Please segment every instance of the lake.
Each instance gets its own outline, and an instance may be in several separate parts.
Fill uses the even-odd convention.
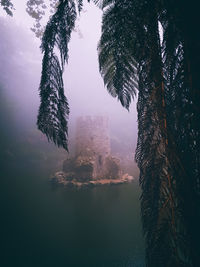
[[[1,239],[1,251],[0,266],[40,267],[51,266],[60,267],[64,266],[91,267],[140,267],[144,266],[144,246],[140,216],[139,198],[140,194],[139,186],[137,180],[130,184],[107,186],[93,188],[73,189],[52,185],[48,182],[48,178],[51,172],[48,167],[42,164],[35,163],[24,160],[24,162],[5,162],[1,168]]]

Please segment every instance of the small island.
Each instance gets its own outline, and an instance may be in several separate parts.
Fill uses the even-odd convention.
[[[111,155],[110,140],[108,122],[108,118],[104,116],[96,116],[94,117],[88,116],[86,117],[80,117],[77,119],[76,130],[76,141],[75,156],[67,158],[63,164],[63,170],[55,173],[50,179],[52,183],[61,184],[65,186],[73,186],[77,187],[88,186],[111,185],[121,184],[124,183],[129,183],[135,179],[127,173],[123,173],[120,166],[120,159]]]

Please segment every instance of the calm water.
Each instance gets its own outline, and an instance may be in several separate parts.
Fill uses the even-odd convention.
[[[98,267],[135,267],[144,266],[144,247],[141,230],[139,199],[139,189],[136,182],[131,184],[97,188],[76,190],[53,186],[48,183],[49,172],[47,167],[25,161],[18,163],[5,163],[1,168],[1,194],[0,198],[1,208],[1,249],[0,266],[40,267],[47,266],[52,266],[59,267],[63,266]]]

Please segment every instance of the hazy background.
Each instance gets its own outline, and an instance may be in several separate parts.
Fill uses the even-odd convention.
[[[38,90],[40,79],[42,55],[39,48],[40,42],[29,29],[34,23],[25,11],[25,6],[26,0],[20,1],[13,1],[15,6],[14,17],[10,18],[2,12],[3,17],[0,18],[0,32],[1,36],[0,49],[0,56],[1,60],[0,69],[0,98],[1,104],[0,109],[1,131],[1,148],[0,153],[3,158],[10,161],[14,160],[22,154],[28,159],[38,161],[45,160],[49,160],[49,158],[60,166],[63,158],[67,156],[66,152],[61,149],[57,149],[53,144],[48,144],[45,137],[37,130],[36,125],[37,113],[39,105],[39,95]],[[101,11],[91,3],[90,5],[86,3],[83,11],[78,19],[75,32],[72,35],[69,52],[69,63],[64,74],[65,93],[68,98],[70,107],[69,128],[69,143],[70,151],[73,151],[74,135],[74,126],[77,117],[81,115],[105,115],[109,117],[110,123],[111,143],[113,154],[122,154],[133,160],[136,145],[137,127],[136,116],[137,118],[135,103],[131,105],[130,112],[123,108],[119,102],[108,94],[98,70],[98,65],[97,44],[99,40],[101,31]]]
[[[137,179],[132,183],[118,186],[91,188],[78,190],[53,186],[47,181],[51,174],[62,168],[62,162],[69,155],[62,149],[58,149],[53,143],[48,143],[46,137],[38,131],[36,125],[37,113],[39,106],[39,96],[38,89],[40,80],[42,56],[39,49],[40,43],[29,29],[33,23],[25,11],[26,0],[13,0],[16,9],[13,18],[7,17],[2,11],[0,21],[0,153],[0,208],[1,218],[0,223],[1,249],[0,265],[10,267],[67,267],[144,267],[144,244],[142,236],[140,217],[140,192]],[[135,104],[131,106],[130,112],[121,107],[120,103],[108,94],[98,71],[97,52],[96,47],[100,36],[101,12],[91,4],[85,7],[71,40],[69,64],[64,75],[65,90],[70,106],[69,133],[69,141],[70,151],[73,151],[74,137],[74,127],[77,116],[84,115],[107,115],[110,119],[110,129],[112,153],[123,158],[125,163],[129,163],[129,173],[137,177],[138,169],[133,161],[136,144],[137,129]]]

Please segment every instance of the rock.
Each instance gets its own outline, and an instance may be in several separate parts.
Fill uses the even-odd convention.
[[[130,174],[125,173],[127,174],[125,174],[122,176],[122,180],[128,181],[129,182],[135,179],[133,178],[135,177],[128,175]]]
[[[82,182],[91,180],[93,177],[93,169],[94,161],[91,157],[79,156],[78,157],[70,158],[64,161],[63,166],[63,170],[65,174],[65,179],[70,181],[72,180],[76,180]]]
[[[57,172],[56,172],[53,177],[55,179],[62,180],[60,179],[65,179],[65,173],[61,171]]]
[[[74,172],[74,170],[76,167],[76,163],[75,158],[70,158],[66,159],[63,163],[63,171],[67,173],[72,172]]]
[[[93,168],[94,163],[92,159],[93,158],[80,156],[76,158],[75,162],[76,162],[74,171],[75,171],[77,178],[77,180],[81,182],[90,181],[92,179],[93,175]]]
[[[104,175],[106,179],[116,179],[120,178],[121,174],[120,167],[120,160],[115,157],[109,156],[107,156],[105,160],[105,175]]]
[[[75,179],[76,178],[76,174],[73,172],[66,172],[65,175],[65,180],[67,181],[71,181]]]

